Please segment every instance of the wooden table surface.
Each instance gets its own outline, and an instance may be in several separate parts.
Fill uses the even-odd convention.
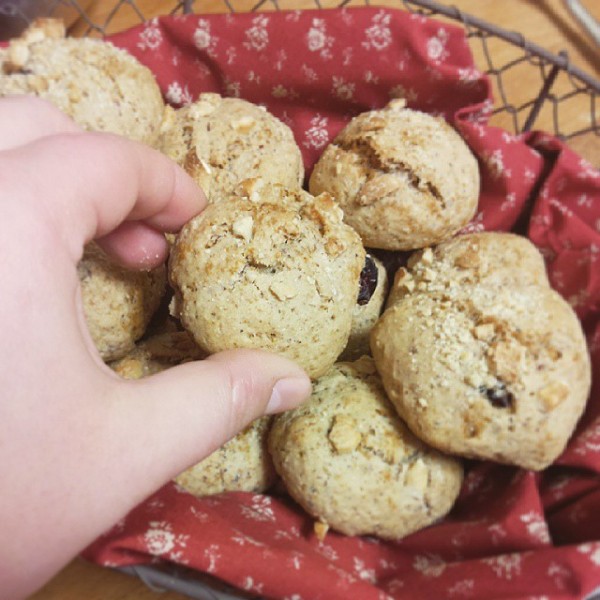
[[[445,2],[466,12],[507,29],[519,32],[533,42],[555,53],[566,50],[573,64],[600,80],[600,49],[588,40],[565,8],[561,0],[454,0]],[[80,559],[75,559],[42,589],[32,596],[31,600],[184,600],[184,596],[172,592],[157,594],[135,578],[104,568],[89,564]],[[600,146],[596,137],[588,136],[571,140],[570,144],[598,167],[600,163]],[[565,119],[584,122],[589,114],[589,103],[581,98],[565,107]],[[139,21],[139,17],[125,4],[125,8],[117,13],[110,23],[110,31],[119,30]],[[167,11],[175,2],[156,2],[149,0],[136,0],[144,17],[150,17]],[[111,8],[117,4],[116,0],[98,0],[92,4],[88,12],[95,21],[103,24]],[[510,100],[518,104],[523,98],[523,80],[509,81],[506,92]],[[499,65],[513,58],[514,50],[503,44],[497,44],[491,49]],[[546,110],[541,113],[535,128],[552,130],[552,111]],[[224,12],[224,3],[220,0],[202,0],[203,11]],[[600,3],[596,0],[583,0],[589,10],[600,21]],[[473,46],[476,63],[484,68],[484,56],[481,47]],[[295,7],[313,7],[314,3],[307,0],[297,0],[293,3]],[[253,6],[255,1],[233,0],[233,6]],[[510,129],[510,122],[505,114],[498,119]],[[77,34],[85,30],[85,25],[80,23],[73,28]],[[279,5],[287,6],[285,0],[280,0]],[[390,4],[384,1],[379,4]]]

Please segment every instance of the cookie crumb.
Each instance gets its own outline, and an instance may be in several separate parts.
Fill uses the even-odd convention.
[[[232,230],[233,234],[237,237],[243,238],[244,240],[249,241],[252,239],[253,227],[254,222],[252,215],[244,215],[239,218],[233,222],[232,226]]]
[[[362,437],[357,428],[357,424],[353,418],[343,415],[339,415],[334,418],[333,426],[329,432],[328,437],[336,453],[343,454],[354,451],[360,444]]]
[[[543,403],[546,409],[549,411],[554,409],[568,397],[570,391],[568,385],[561,381],[554,381],[543,388],[538,392],[538,396]]]
[[[324,541],[329,529],[329,524],[319,521],[314,521],[314,532],[317,538],[320,542]]]

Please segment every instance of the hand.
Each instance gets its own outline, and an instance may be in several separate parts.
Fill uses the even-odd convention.
[[[0,380],[2,399],[0,406],[0,518],[3,542],[0,546],[0,588],[4,599],[24,597],[41,585],[78,552],[161,485],[220,446],[256,417],[294,407],[310,394],[310,383],[299,367],[280,357],[260,351],[229,351],[171,369],[140,381],[123,381],[101,362],[86,329],[76,268],[85,244],[97,237],[104,248],[128,266],[152,268],[165,259],[167,248],[162,231],[175,231],[206,206],[202,192],[183,171],[158,152],[114,135],[85,133],[50,105],[34,98],[0,99],[0,237],[2,241],[0,327],[2,332]]]

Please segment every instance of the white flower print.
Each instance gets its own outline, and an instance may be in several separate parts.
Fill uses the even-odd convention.
[[[592,206],[592,198],[586,194],[584,193],[579,196],[576,201],[578,206],[581,206],[587,208],[591,208]]]
[[[492,570],[498,578],[510,580],[515,576],[521,575],[521,556],[517,554],[511,554],[509,555],[504,555],[483,559],[482,560],[483,563],[491,567]]]
[[[193,100],[192,96],[186,84],[182,87],[180,83],[175,81],[168,85],[167,91],[165,96],[168,102],[174,105],[179,105],[179,106],[191,104]]]
[[[165,556],[172,560],[178,560],[181,556],[181,550],[186,547],[187,541],[190,536],[188,535],[174,533],[171,523],[166,522],[152,521],[143,536],[143,540],[148,553],[154,556]]]
[[[364,561],[355,556],[353,559],[354,566],[354,570],[358,575],[361,580],[367,581],[374,584],[377,582],[374,569],[370,569],[366,568]]]
[[[247,81],[254,83],[259,86],[261,82],[261,76],[251,69],[247,74],[246,77]]]
[[[459,81],[463,87],[468,89],[472,87],[478,82],[481,77],[481,72],[477,69],[473,67],[468,67],[464,68],[458,68]]]
[[[301,534],[298,528],[293,526],[288,530],[277,530],[274,535],[275,539],[286,539],[291,540],[299,538]]]
[[[567,586],[567,583],[571,577],[571,571],[566,567],[555,562],[552,562],[549,566],[547,572],[548,576],[552,578],[555,585],[557,589],[561,590],[565,590]]]
[[[226,52],[225,52],[227,60],[227,64],[229,65],[233,64],[236,60],[237,56],[237,48],[233,46],[227,48]]]
[[[204,51],[210,56],[214,56],[218,39],[211,32],[211,25],[208,20],[200,18],[193,36],[193,42],[197,49]]]
[[[585,455],[589,453],[593,453],[600,452],[600,417],[597,417],[590,426],[587,427],[585,431],[576,438],[575,447],[575,453],[579,455]]]
[[[286,97],[290,94],[289,93],[288,89],[281,84],[276,85],[278,86],[273,87],[271,93],[273,97],[278,98],[282,98]]]
[[[578,259],[577,263],[579,266],[586,265],[595,264],[600,256],[600,247],[593,243],[588,247],[583,250],[583,256]]]
[[[586,555],[592,563],[596,566],[600,566],[600,543],[596,542],[592,543],[581,544],[577,547],[577,551],[582,554]]]
[[[298,594],[292,594],[291,596],[287,596],[282,600],[303,600],[302,596],[301,596]]]
[[[204,552],[204,556],[209,559],[209,564],[206,570],[210,573],[215,572],[217,560],[221,558],[221,553],[218,551],[220,550],[219,546],[215,544],[211,544],[208,548],[206,548]]]
[[[347,82],[344,78],[335,76],[333,76],[333,91],[334,95],[343,100],[348,100],[352,99],[354,94],[355,88],[355,83],[351,82]]]
[[[549,199],[549,203],[552,207],[556,208],[559,213],[569,218],[573,218],[573,212],[565,205],[560,202],[557,198],[554,197]]]
[[[237,530],[236,529],[236,534],[231,538],[233,542],[241,546],[245,546],[247,544],[256,547],[265,547],[265,544],[256,540],[253,538]]]
[[[527,531],[531,538],[543,544],[549,544],[551,540],[547,524],[541,514],[532,511],[520,516],[519,518],[526,526]]]
[[[579,159],[579,165],[580,171],[577,176],[578,178],[583,179],[595,179],[600,178],[600,171],[593,166],[590,162],[584,159]]]
[[[526,181],[530,183],[534,181],[536,177],[535,173],[532,169],[526,168],[524,172],[524,177]]]
[[[516,194],[513,192],[507,194],[505,199],[500,206],[500,210],[503,211],[509,210],[515,208],[516,202]]]
[[[315,70],[305,64],[304,63],[301,67],[302,72],[307,82],[313,82],[318,80],[318,76]]]
[[[432,554],[425,555],[417,555],[413,562],[413,568],[428,577],[439,577],[445,570],[446,564],[440,556]]]
[[[269,42],[268,28],[269,21],[269,17],[264,15],[260,15],[252,19],[252,26],[245,33],[246,40],[243,44],[247,49],[258,51],[263,51],[267,46]]]
[[[474,580],[470,579],[459,581],[452,586],[448,589],[448,595],[452,597],[467,597],[472,595],[474,586]]]
[[[490,534],[491,540],[493,545],[498,545],[501,540],[507,536],[507,534],[504,528],[501,524],[497,523],[487,527]]]
[[[310,126],[307,130],[305,136],[306,138],[302,145],[308,148],[321,149],[328,143],[329,137],[327,127],[328,123],[328,119],[317,113],[310,121]]]
[[[271,497],[259,495],[253,495],[250,506],[244,505],[241,506],[242,514],[247,518],[256,521],[275,521],[275,516],[271,506]]]
[[[321,58],[325,60],[328,60],[332,58],[331,48],[332,48],[334,41],[334,37],[327,34],[325,19],[313,18],[311,26],[306,37],[308,50],[312,52],[318,52]]]
[[[379,77],[375,75],[372,71],[368,70],[364,72],[363,79],[366,83],[370,83],[377,84],[379,81]]]
[[[352,63],[353,53],[353,48],[351,47],[346,47],[342,52],[343,62],[343,66],[347,66],[351,64]]]
[[[473,220],[464,227],[461,231],[461,233],[472,233],[484,231],[485,227],[483,223],[483,212],[479,211]]]
[[[145,24],[144,30],[140,33],[140,40],[136,46],[142,50],[156,50],[161,44],[163,40],[161,31],[159,27],[157,18],[154,18]]]
[[[278,50],[275,56],[275,60],[273,64],[276,71],[282,71],[284,65],[288,58],[287,53],[284,48],[280,50]]]
[[[389,90],[389,96],[392,98],[403,98],[407,100],[407,102],[416,102],[418,99],[418,93],[413,87],[407,88],[401,84],[397,84]]]
[[[510,178],[511,170],[505,168],[503,153],[501,149],[495,149],[495,150],[482,153],[482,159],[489,170],[491,175],[495,179],[499,179],[503,174]]]
[[[264,584],[257,582],[255,582],[251,576],[247,576],[242,583],[242,588],[247,591],[250,591],[261,594],[263,590]]]
[[[331,561],[335,561],[339,558],[338,554],[335,549],[328,545],[321,542],[317,547],[316,551],[326,558]]]
[[[390,44],[392,40],[392,36],[390,27],[391,15],[381,9],[372,19],[372,25],[365,30],[365,34],[366,40],[362,42],[362,46],[368,50],[373,49],[377,51],[381,51],[387,48]]]
[[[443,61],[448,57],[448,53],[446,46],[449,37],[447,30],[443,28],[439,28],[435,36],[430,37],[426,44],[426,49],[428,57],[436,64],[438,64]]]

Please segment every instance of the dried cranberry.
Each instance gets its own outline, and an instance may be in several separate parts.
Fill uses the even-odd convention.
[[[357,301],[358,305],[366,305],[370,300],[376,289],[378,280],[378,270],[376,265],[371,256],[366,255],[365,264],[360,275],[360,286]]]
[[[508,390],[503,382],[499,382],[496,386],[489,388],[482,386],[479,387],[480,393],[485,396],[494,407],[499,408],[514,408],[514,395]]]

